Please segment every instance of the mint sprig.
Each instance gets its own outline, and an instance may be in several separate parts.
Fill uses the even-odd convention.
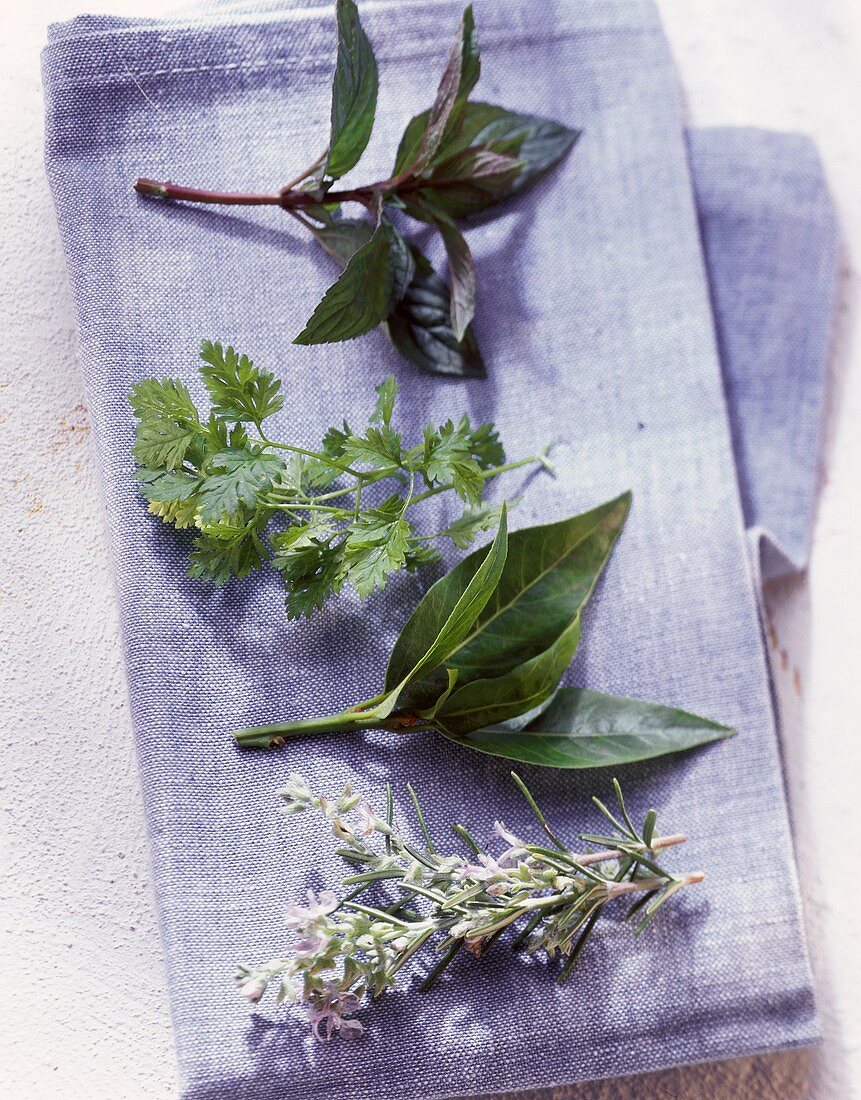
[[[502,473],[530,465],[549,465],[542,455],[508,463],[496,430],[490,423],[473,426],[468,417],[425,427],[420,440],[406,440],[393,421],[398,387],[390,375],[377,388],[377,402],[364,427],[332,426],[317,448],[271,439],[266,424],[284,406],[280,380],[231,348],[207,341],[202,344],[200,376],[211,403],[203,416],[182,380],[146,378],[134,386],[129,397],[138,422],[134,449],[139,487],[152,513],[179,528],[196,528],[189,575],[221,584],[233,577],[244,577],[268,563],[280,572],[285,584],[288,617],[310,616],[333,594],[350,584],[362,598],[385,586],[390,575],[402,569],[415,569],[438,560],[436,541],[447,538],[461,549],[499,521],[500,509],[483,501],[486,482]],[[442,492],[453,492],[465,505],[462,514],[444,529],[427,531],[413,524],[419,505]]]
[[[186,187],[142,178],[134,186],[140,194],[164,199],[227,205],[278,205],[308,230],[345,270],[329,289],[294,342],[309,345],[353,339],[382,324],[402,357],[429,373],[479,378],[487,372],[472,327],[477,301],[476,269],[468,244],[456,222],[473,215],[496,216],[498,205],[520,193],[563,158],[577,141],[580,133],[557,122],[469,99],[481,72],[481,62],[472,6],[465,9],[432,106],[407,123],[389,178],[367,185],[334,191],[335,182],[358,165],[371,136],[376,115],[379,75],[373,48],[361,24],[355,0],[336,0],[338,47],[333,83],[329,139],[324,153],[276,194],[243,194]],[[396,211],[434,227],[442,237],[449,263],[449,286],[444,283],[420,250],[405,238],[390,216]],[[363,220],[344,216],[345,204],[359,205],[367,215]]]

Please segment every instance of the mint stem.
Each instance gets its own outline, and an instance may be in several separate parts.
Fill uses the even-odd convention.
[[[390,178],[370,185],[337,191],[328,191],[322,199],[316,192],[298,189],[288,186],[275,193],[224,192],[206,189],[193,188],[175,184],[169,181],[158,181],[147,178],[137,178],[133,190],[147,197],[202,204],[252,206],[269,205],[279,206],[288,211],[298,208],[319,206],[323,203],[328,204],[348,202],[357,202],[367,206],[375,201],[376,196],[419,191],[424,187],[434,186],[438,188],[441,184],[416,176]],[[468,182],[469,177],[443,180],[444,187]]]

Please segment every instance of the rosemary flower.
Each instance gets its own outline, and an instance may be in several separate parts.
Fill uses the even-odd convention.
[[[365,1028],[354,1016],[366,995],[373,998],[395,985],[399,971],[421,948],[435,946],[439,959],[426,974],[420,989],[429,990],[462,947],[483,956],[504,933],[516,927],[513,948],[565,959],[557,979],[566,980],[606,904],[625,895],[638,896],[628,914],[642,913],[638,931],[646,927],[661,905],[684,886],[702,881],[702,873],[673,874],[656,862],[656,853],[684,842],[684,835],[655,836],[655,812],[650,810],[640,831],[634,827],[615,779],[619,818],[597,799],[592,800],[612,825],[612,833],[581,835],[589,850],[575,854],[552,830],[522,780],[512,773],[550,843],[523,842],[497,820],[493,832],[507,847],[497,857],[482,850],[463,825],[452,827],[470,849],[469,857],[436,851],[415,792],[409,787],[423,840],[415,845],[394,825],[390,788],[384,817],[347,785],[336,800],[313,792],[303,777],[295,774],[280,794],[288,814],[316,808],[328,822],[341,846],[336,851],[358,869],[342,881],[347,893],[339,899],[333,891],[307,892],[307,904],[289,906],[285,921],[295,937],[288,954],[257,967],[240,967],[235,976],[241,994],[255,1004],[270,984],[277,984],[277,1001],[302,1004],[317,1039],[359,1038]]]

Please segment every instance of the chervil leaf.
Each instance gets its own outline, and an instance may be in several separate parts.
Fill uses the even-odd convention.
[[[404,563],[406,569],[412,572],[429,565],[437,563],[442,559],[439,551],[425,543],[418,542],[411,540]]]
[[[213,411],[216,416],[229,420],[253,422],[258,425],[265,419],[280,410],[283,405],[283,398],[280,393],[281,383],[269,372],[255,368],[252,361],[245,355],[239,355],[231,345],[225,350],[220,343],[202,341],[200,356],[206,365],[200,372],[213,403]]]
[[[395,277],[391,261],[393,240],[389,227],[381,223],[368,242],[352,255],[339,279],[326,293],[302,332],[295,338],[294,343],[304,345],[327,343],[352,339],[369,331],[386,318],[392,306],[392,293],[395,288]]]
[[[233,516],[241,505],[253,507],[261,491],[269,488],[284,468],[284,462],[279,456],[257,450],[244,450],[228,449],[215,457],[212,468],[218,471],[206,478],[200,490],[201,518],[203,522],[216,522],[225,516]]]
[[[492,423],[487,422],[470,431],[470,450],[483,470],[504,464],[507,459],[497,431]]]
[[[373,127],[378,93],[378,70],[372,47],[361,25],[357,8],[353,0],[337,0],[338,52],[333,85],[330,141],[325,173],[330,179],[337,179],[351,170],[359,161],[369,141]]]
[[[186,453],[196,437],[198,431],[195,427],[172,420],[149,417],[138,424],[133,452],[136,461],[144,466],[173,470],[181,466]]]
[[[443,141],[447,130],[456,120],[459,112],[480,75],[480,56],[471,3],[464,12],[458,34],[452,46],[439,86],[434,104],[430,111],[426,126],[410,165],[415,172],[422,172],[430,164]]]
[[[384,426],[389,426],[393,412],[395,402],[399,389],[394,375],[389,374],[376,389],[377,401],[374,411],[371,416],[371,422],[380,424]]]
[[[375,588],[382,588],[388,575],[404,566],[411,533],[410,525],[403,515],[403,500],[397,496],[393,496],[378,508],[369,510],[350,526],[344,545],[345,561],[349,571],[349,579],[361,597],[369,595]]]
[[[129,400],[138,419],[134,457],[141,465],[156,469],[173,470],[181,466],[188,451],[203,433],[197,410],[185,385],[178,379],[153,379],[141,380],[132,387]]]
[[[466,331],[461,341],[456,338],[451,325],[451,301],[449,289],[419,250],[411,246],[415,267],[413,279],[403,298],[388,317],[385,327],[394,346],[402,356],[428,373],[470,378],[486,377],[486,370],[471,325]]]
[[[426,478],[429,482],[444,485],[451,485],[463,500],[474,505],[480,504],[484,485],[480,466],[470,452],[470,426],[468,418],[464,417],[456,428],[451,420],[436,430],[426,428],[424,450]]]
[[[262,567],[268,556],[266,549],[255,526],[219,524],[211,527],[194,541],[195,548],[191,555],[188,575],[193,579],[203,579],[220,586],[233,577],[241,578]]]
[[[273,566],[281,572],[287,588],[286,605],[288,618],[293,619],[311,615],[322,607],[328,596],[342,587],[346,574],[341,546],[330,544],[331,530],[325,520],[315,519],[305,524],[291,526],[271,539],[274,552]]]
[[[485,504],[478,507],[466,510],[459,518],[442,531],[443,535],[449,537],[459,549],[468,549],[480,532],[496,528],[501,512],[501,505]]]
[[[195,475],[182,472],[145,469],[136,471],[136,478],[140,484],[141,492],[149,503],[149,512],[182,529],[195,525],[198,507],[197,492],[201,483],[200,478]]]
[[[187,388],[180,379],[162,378],[164,379],[148,378],[135,383],[130,392],[129,401],[138,419],[143,420],[153,419],[164,420],[173,420],[190,425],[199,423],[199,414]]]
[[[367,464],[378,467],[400,466],[402,461],[401,435],[384,423],[378,427],[370,426],[363,436],[351,436],[344,445],[343,457],[350,465]]]

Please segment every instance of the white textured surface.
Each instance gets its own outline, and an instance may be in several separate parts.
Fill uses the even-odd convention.
[[[0,313],[6,337],[0,370],[0,451],[3,565],[0,581],[2,867],[0,871],[4,972],[0,987],[0,1096],[17,1099],[169,1098],[175,1091],[175,1066],[117,632],[116,612],[103,535],[102,509],[75,354],[73,321],[64,268],[41,162],[41,99],[37,57],[48,23],[78,14],[84,0],[12,0],[0,46],[0,226]],[[807,131],[819,141],[847,240],[847,276],[837,336],[827,461],[813,561],[808,576],[771,592],[775,673],[784,719],[784,744],[819,999],[828,1037],[822,1049],[564,1091],[573,1100],[677,1097],[692,1100],[844,1100],[861,1095],[861,927],[857,912],[857,852],[846,848],[858,802],[861,734],[852,696],[861,654],[856,625],[861,607],[859,476],[861,469],[861,376],[858,372],[858,277],[849,270],[849,257],[861,249],[861,144],[858,139],[858,106],[861,102],[861,8],[852,0],[659,0],[682,75],[694,124],[741,123]],[[169,9],[170,0],[98,0],[87,9],[154,15]]]

